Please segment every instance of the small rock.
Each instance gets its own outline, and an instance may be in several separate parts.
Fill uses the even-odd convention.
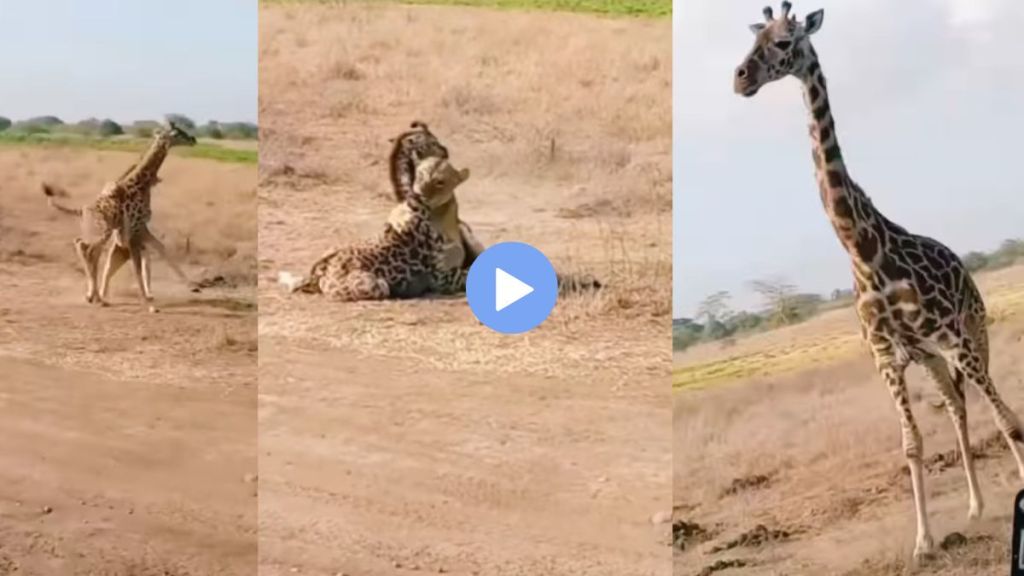
[[[258,477],[256,474],[248,473],[250,474],[245,474],[243,477],[243,481],[246,483],[253,483],[257,481]]]
[[[941,549],[946,551],[964,546],[968,543],[967,537],[958,532],[952,532],[943,539],[940,545]]]
[[[436,571],[440,574],[446,573],[447,571],[443,566],[439,566]]]
[[[650,516],[650,522],[655,525],[667,523],[671,521],[672,513],[664,511],[659,511]]]
[[[393,566],[395,569],[399,569],[403,567],[402,566],[401,562],[397,561],[393,561]]]
[[[597,479],[598,484],[599,483],[605,483],[609,480],[607,476],[602,476]]]
[[[45,514],[50,514],[53,512],[53,508],[50,506],[43,506],[42,509],[42,513]]]
[[[297,567],[292,567],[290,570],[291,573],[297,573],[299,572],[299,568]]]

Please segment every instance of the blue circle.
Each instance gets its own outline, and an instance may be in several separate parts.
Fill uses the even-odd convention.
[[[493,330],[506,334],[517,334],[531,330],[543,322],[551,313],[557,300],[558,291],[556,274],[552,265],[542,252],[530,245],[519,242],[503,242],[492,246],[479,255],[471,266],[467,278],[466,291],[468,304],[479,321]]]

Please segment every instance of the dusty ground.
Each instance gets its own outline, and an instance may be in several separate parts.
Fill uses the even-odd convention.
[[[670,510],[669,343],[671,136],[671,35],[669,21],[619,20],[572,15],[353,3],[347,6],[261,6],[260,359],[260,561],[263,574],[412,574],[421,571],[497,575],[573,574],[608,575],[668,574],[668,523],[651,524],[651,514]],[[548,254],[557,267],[595,273],[610,286],[602,295],[562,299],[545,325],[517,338],[495,334],[475,321],[463,298],[343,305],[284,293],[273,281],[279,270],[303,273],[325,249],[377,233],[392,206],[386,169],[388,140],[416,119],[425,120],[448,147],[455,165],[472,169],[472,178],[458,192],[463,217],[487,245],[508,239],[530,242]]]
[[[129,265],[115,276],[111,307],[102,310],[84,303],[85,284],[70,242],[79,232],[74,218],[49,210],[38,186],[43,178],[70,189],[67,205],[81,205],[136,159],[134,154],[82,150],[0,147],[0,410],[0,575],[142,575],[253,574],[256,560],[256,433],[255,168],[170,157],[160,173],[164,183],[155,190],[152,230],[179,253],[188,274],[197,279],[224,278],[200,295],[187,292],[158,258],[153,265],[153,287],[161,314],[147,315],[138,301]]]
[[[908,372],[927,457],[934,459],[926,482],[930,516],[937,543],[956,531],[968,538],[917,569],[910,568],[915,532],[909,477],[904,472],[897,415],[865,349],[857,345],[856,322],[852,308],[829,313],[799,326],[742,339],[730,346],[703,345],[675,357],[676,370],[727,373],[750,358],[760,358],[758,373],[719,381],[703,389],[682,388],[674,396],[674,514],[677,521],[695,522],[710,532],[701,536],[691,527],[687,550],[675,554],[676,575],[693,575],[720,560],[741,559],[749,566],[721,571],[722,575],[831,574],[850,576],[890,576],[913,574],[980,576],[1006,574],[1008,569],[1011,510],[1016,491],[1022,487],[1013,460],[1001,439],[991,440],[996,429],[987,406],[976,393],[968,392],[968,406],[972,443],[979,445],[978,475],[986,505],[984,519],[968,524],[966,484],[960,462],[940,463],[940,454],[955,449],[955,436],[947,415],[928,406],[937,395],[919,367]],[[978,277],[995,323],[991,328],[993,377],[1005,400],[1024,415],[1024,265]],[[788,537],[711,552],[760,524],[769,530],[788,532]]]

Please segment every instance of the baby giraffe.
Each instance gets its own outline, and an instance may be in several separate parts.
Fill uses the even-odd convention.
[[[969,519],[981,516],[983,506],[970,449],[965,402],[965,383],[976,387],[988,403],[1024,480],[1024,463],[1019,445],[1024,439],[1019,419],[998,394],[989,373],[989,347],[983,298],[961,260],[950,248],[931,238],[914,234],[885,217],[852,178],[840,150],[826,82],[810,37],[822,27],[823,10],[810,13],[802,23],[790,16],[791,4],[783,1],[781,15],[774,19],[771,7],[763,8],[764,22],[750,26],[756,38],[753,48],[735,71],[734,92],[751,98],[765,85],[791,75],[801,83],[808,112],[812,154],[821,201],[843,248],[850,257],[861,334],[872,352],[875,364],[893,399],[900,419],[903,451],[908,462],[916,512],[917,534],[914,556],[918,558],[932,552],[933,538],[928,524],[922,458],[924,452],[922,438],[912,412],[904,374],[910,363],[921,363],[936,383],[954,427],[966,477],[969,499]]]
[[[417,166],[413,186],[404,196],[404,203],[408,210],[408,217],[398,224],[388,224],[377,237],[353,246],[348,246],[329,252],[314,263],[304,281],[292,288],[293,292],[318,293],[338,301],[375,300],[418,297],[427,294],[454,294],[465,290],[467,269],[461,267],[461,262],[447,263],[445,256],[445,237],[432,221],[431,214],[433,208],[451,201],[456,188],[469,178],[469,169],[457,170],[445,159],[433,156],[423,159]]]
[[[92,203],[79,209],[68,208],[57,203],[53,197],[63,194],[61,190],[46,183],[41,186],[51,206],[62,212],[79,216],[82,235],[74,241],[75,249],[86,275],[87,283],[86,301],[106,305],[106,294],[111,276],[127,261],[131,260],[143,302],[151,312],[156,312],[150,288],[150,259],[145,249],[152,248],[166,260],[177,275],[195,291],[199,291],[167,254],[165,247],[147,228],[151,216],[150,199],[151,190],[159,181],[158,172],[170,149],[175,146],[194,146],[196,139],[170,121],[167,127],[156,130],[153,142],[140,161],[120,177],[116,182],[108,183]],[[109,249],[102,281],[97,283],[99,261],[103,248],[112,236],[113,241]]]

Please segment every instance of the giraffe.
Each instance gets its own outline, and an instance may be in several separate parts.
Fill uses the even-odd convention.
[[[400,202],[389,215],[388,225],[397,228],[402,227],[404,221],[412,218],[409,206],[403,201],[411,192],[419,164],[429,158],[449,159],[449,151],[430,130],[426,123],[416,120],[411,123],[410,129],[391,139],[392,149],[389,158],[389,174],[395,198]],[[431,221],[440,231],[445,240],[445,257],[447,266],[458,266],[460,261],[463,269],[468,271],[475,260],[486,248],[476,237],[469,225],[459,218],[458,203],[454,193],[448,201],[431,207]],[[556,273],[559,294],[580,293],[599,290],[603,285],[597,278],[589,274],[572,274]]]
[[[80,217],[82,235],[74,240],[74,246],[87,278],[86,302],[97,302],[105,306],[110,277],[127,261],[131,260],[143,302],[151,313],[159,310],[153,305],[150,287],[150,260],[145,248],[152,248],[168,263],[176,274],[195,292],[199,288],[188,279],[168,254],[163,244],[147,228],[151,216],[150,195],[152,187],[160,182],[158,172],[171,147],[182,145],[189,146],[195,145],[196,139],[170,121],[166,128],[156,130],[152,143],[139,161],[125,172],[118,180],[107,184],[91,204],[78,209],[64,207],[53,199],[64,191],[44,182],[42,187],[50,205],[60,211]],[[97,287],[98,265],[102,250],[112,235],[114,240],[109,247],[105,267]]]
[[[469,169],[456,170],[445,158],[430,157],[422,160],[417,167],[414,186],[405,196],[409,216],[401,226],[387,226],[375,238],[328,252],[313,264],[307,277],[301,283],[291,287],[291,292],[318,293],[337,301],[376,300],[417,297],[427,293],[450,294],[464,291],[467,272],[456,263],[453,267],[445,262],[445,238],[433,223],[431,215],[432,204],[449,202],[456,188],[469,178]]]
[[[810,119],[809,127],[816,178],[823,207],[841,244],[850,257],[861,336],[872,353],[877,370],[890,392],[900,419],[903,451],[910,471],[917,527],[914,557],[920,559],[933,551],[933,538],[928,523],[922,462],[923,442],[912,411],[904,374],[910,363],[922,364],[938,389],[954,427],[966,477],[969,498],[968,519],[981,517],[983,506],[970,449],[964,391],[965,382],[976,387],[989,404],[995,420],[1016,461],[1019,474],[1024,480],[1024,463],[1018,443],[1024,442],[1019,418],[999,396],[988,371],[989,353],[985,306],[979,291],[960,259],[951,249],[931,238],[911,233],[884,216],[850,175],[839,146],[825,80],[810,37],[822,27],[823,9],[809,13],[802,23],[790,15],[791,3],[782,1],[780,18],[774,18],[770,6],[763,9],[764,22],[749,26],[756,37],[753,48],[735,70],[734,92],[752,98],[764,85],[791,75],[801,82]]]
[[[410,129],[391,139],[392,149],[389,155],[389,175],[395,199],[399,202],[389,216],[388,222],[395,226],[400,226],[403,221],[410,217],[408,205],[404,201],[407,196],[412,193],[416,171],[419,163],[428,158],[449,159],[449,153],[447,149],[431,131],[425,122],[415,120],[410,124]],[[471,228],[458,217],[458,201],[453,195],[450,200],[433,208],[431,217],[433,222],[443,234],[447,243],[446,256],[452,265],[458,265],[460,260],[463,268],[468,269],[485,248],[476,238]]]

